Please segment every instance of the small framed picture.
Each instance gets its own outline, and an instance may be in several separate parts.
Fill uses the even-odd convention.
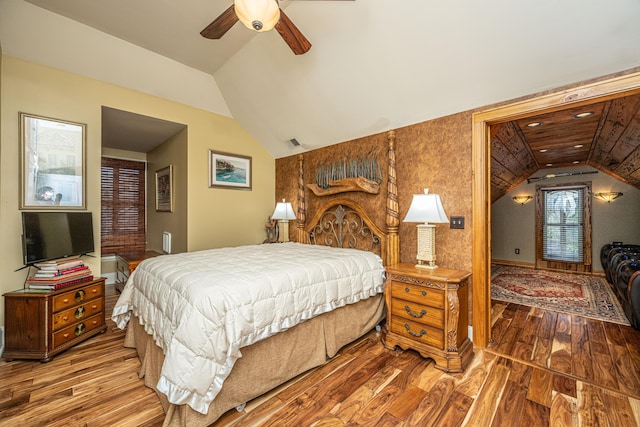
[[[209,187],[218,188],[224,188],[248,190],[252,189],[252,157],[209,150]]]
[[[156,190],[156,211],[161,212],[173,212],[173,192],[172,188],[173,184],[172,173],[172,165],[167,166],[167,167],[157,170],[155,174]]]
[[[19,113],[20,141],[20,209],[86,209],[85,196],[85,124],[78,123],[23,113]]]

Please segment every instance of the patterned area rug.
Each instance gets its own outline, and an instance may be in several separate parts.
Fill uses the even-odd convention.
[[[605,279],[593,276],[577,274],[571,274],[506,266],[492,266],[492,279],[491,294],[493,299],[562,312],[621,324],[630,325],[612,289]]]

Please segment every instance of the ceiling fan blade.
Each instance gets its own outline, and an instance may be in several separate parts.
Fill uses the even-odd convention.
[[[204,29],[200,33],[203,37],[211,39],[220,39],[238,20],[234,8],[233,4],[219,16]]]
[[[276,25],[275,28],[287,44],[296,55],[300,55],[308,52],[312,45],[287,16],[281,8],[280,11],[280,19]]]

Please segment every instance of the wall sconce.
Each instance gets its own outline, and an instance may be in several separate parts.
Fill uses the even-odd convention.
[[[623,193],[621,192],[598,192],[600,193],[595,193],[594,196],[595,197],[608,203],[623,195]]]
[[[285,202],[284,198],[282,202],[278,202],[272,215],[271,218],[278,221],[279,228],[280,228],[279,232],[278,241],[281,242],[289,242],[289,220],[293,220],[297,219],[293,210],[290,202]]]
[[[515,196],[512,198],[514,202],[518,203],[522,205],[526,204],[527,203],[533,199],[533,197],[528,195],[518,195],[520,196]]]
[[[418,263],[415,267],[431,269],[436,269],[435,236],[435,225],[427,223],[447,223],[449,221],[443,208],[439,195],[435,194],[428,194],[428,189],[424,189],[424,194],[418,194],[414,195],[411,205],[403,222],[418,222],[423,224],[417,224],[417,254],[416,256]]]

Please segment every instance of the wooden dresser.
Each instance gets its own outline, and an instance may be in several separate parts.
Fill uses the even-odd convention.
[[[3,359],[38,359],[44,362],[50,361],[53,356],[93,336],[106,330],[105,315],[105,278],[69,286],[55,291],[42,291],[30,289],[22,289],[4,294],[5,302],[5,347]]]
[[[443,268],[438,268],[433,270],[417,268],[412,264],[397,264],[387,268],[387,278],[385,290],[385,300],[387,311],[387,321],[383,331],[382,340],[386,348],[393,349],[398,346],[405,350],[410,348],[416,350],[424,357],[433,359],[437,367],[447,372],[463,372],[473,356],[473,348],[468,336],[468,281],[471,273]]]

